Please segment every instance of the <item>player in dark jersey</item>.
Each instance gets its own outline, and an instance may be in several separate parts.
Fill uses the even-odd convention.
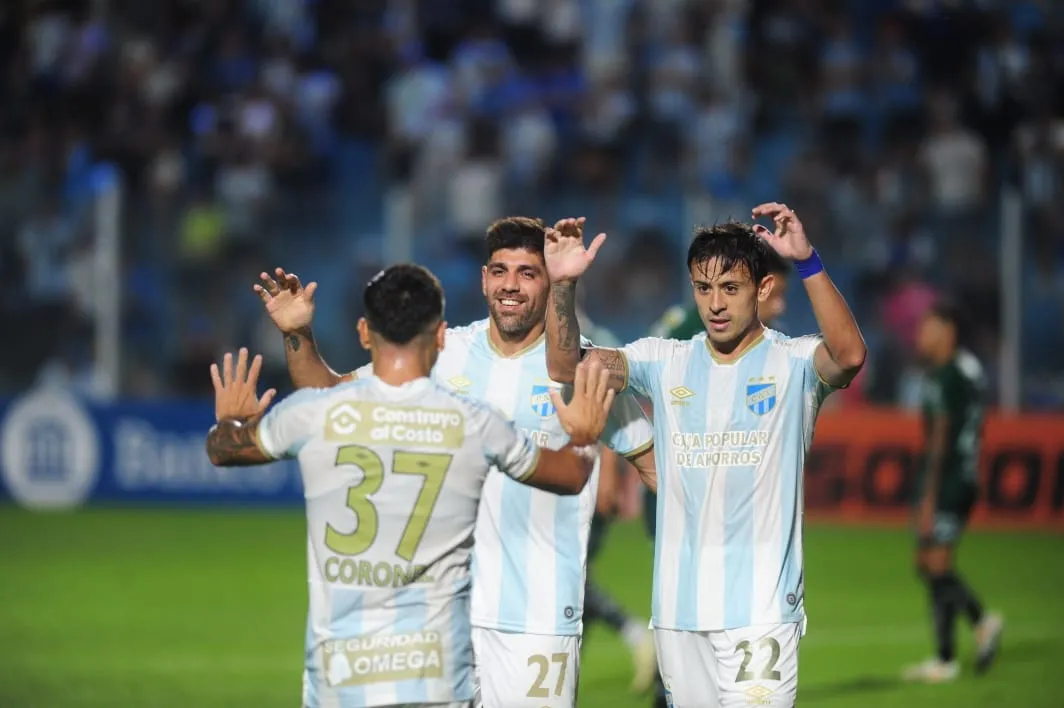
[[[925,444],[921,474],[916,486],[917,569],[928,588],[933,614],[937,653],[934,657],[906,669],[904,675],[909,681],[944,682],[956,678],[959,672],[954,643],[954,626],[958,613],[966,616],[975,628],[977,647],[976,672],[986,671],[994,659],[1003,627],[1002,616],[984,612],[980,602],[956,570],[954,563],[955,549],[978,494],[978,470],[986,384],[982,366],[975,356],[963,346],[966,329],[962,312],[955,303],[941,301],[932,307],[922,323],[917,340],[918,353],[928,366],[923,396]]]

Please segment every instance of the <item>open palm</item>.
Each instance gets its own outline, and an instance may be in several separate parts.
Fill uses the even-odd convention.
[[[264,272],[260,274],[261,284],[255,284],[253,288],[263,301],[270,317],[282,333],[289,333],[311,325],[313,318],[315,306],[313,297],[318,284],[313,282],[303,287],[295,274],[287,273],[281,268],[276,268],[274,278]]]
[[[606,234],[602,233],[595,237],[589,247],[585,248],[583,241],[583,228],[585,217],[574,219],[564,219],[557,222],[553,228],[548,228],[545,233],[544,255],[549,279],[553,282],[575,281],[586,272],[606,238]]]

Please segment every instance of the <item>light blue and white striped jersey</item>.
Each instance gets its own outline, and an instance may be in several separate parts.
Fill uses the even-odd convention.
[[[581,635],[588,538],[597,495],[598,465],[580,495],[560,496],[523,485],[502,474],[490,474],[485,485],[476,525],[473,569],[472,622],[474,626],[519,633],[554,635]],[[548,378],[545,343],[542,338],[524,351],[508,358],[498,352],[488,338],[489,321],[485,319],[467,326],[447,329],[445,346],[432,373],[436,382],[462,396],[487,402],[542,447],[559,450],[568,440],[547,393],[552,388],[564,388]],[[620,455],[629,457],[649,449],[653,442],[653,429],[634,396],[617,396],[602,441]],[[373,374],[370,366],[358,370],[359,377]]]
[[[820,405],[830,390],[815,371],[814,353],[821,340],[819,336],[792,338],[767,329],[763,337],[734,362],[720,363],[713,359],[704,333],[686,341],[645,338],[621,348],[627,362],[629,386],[653,401],[658,483],[652,620],[655,627],[674,630],[711,631],[749,626],[805,621],[802,545],[803,469]]]
[[[262,420],[258,429],[260,447],[270,458],[299,457],[306,506],[309,601],[303,693],[304,708],[341,708],[468,701],[474,697],[470,617],[471,553],[477,510],[488,474],[524,479],[535,470],[540,448],[485,403],[464,400],[424,377],[396,388],[371,378],[326,389],[303,389],[277,404]]]

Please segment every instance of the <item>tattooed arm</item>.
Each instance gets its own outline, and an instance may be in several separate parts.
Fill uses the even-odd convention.
[[[284,334],[287,367],[294,386],[298,389],[307,388],[329,388],[352,378],[350,374],[343,375],[339,374],[329,367],[320,354],[310,326],[305,326]]]
[[[583,357],[588,356],[597,359],[610,373],[610,386],[619,392],[624,390],[628,383],[628,367],[623,353],[618,349],[600,348],[582,349],[580,331],[576,315],[575,302],[575,282],[566,281],[553,284],[550,291],[550,300],[547,310],[546,327],[547,362],[549,377],[560,383],[571,383],[574,379],[576,366]]]
[[[210,429],[207,438],[207,452],[211,463],[217,466],[247,466],[264,464],[274,459],[266,454],[259,443],[258,430],[259,419],[244,421],[232,419],[223,419]]]

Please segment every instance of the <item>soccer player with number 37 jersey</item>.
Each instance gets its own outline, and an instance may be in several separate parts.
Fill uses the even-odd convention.
[[[359,322],[359,337],[373,355],[373,376],[325,389],[302,389],[266,412],[273,390],[258,398],[256,387],[261,356],[248,367],[247,350],[241,350],[234,373],[231,355],[226,355],[222,372],[212,365],[218,424],[208,433],[207,450],[214,465],[253,465],[284,458],[299,459],[306,503],[310,603],[302,703],[305,708],[352,708],[370,706],[427,706],[468,708],[475,696],[470,616],[470,559],[478,507],[489,472],[564,495],[578,495],[589,480],[614,396],[605,371],[591,363],[580,371],[568,405],[556,391],[548,395],[570,440],[557,451],[542,449],[487,404],[457,396],[428,377],[444,342],[443,292],[434,276],[419,266],[398,265],[383,272],[365,287],[365,317]]]
[[[866,349],[856,322],[811,245],[796,214],[784,205],[772,203],[755,207],[753,218],[772,217],[775,229],[734,222],[697,230],[686,262],[705,334],[685,341],[646,338],[615,350],[582,346],[575,311],[575,285],[606,238],[602,233],[585,250],[582,219],[570,220],[548,232],[545,256],[552,287],[547,324],[548,369],[555,380],[570,381],[581,359],[599,361],[612,372],[612,384],[619,392],[630,388],[650,399],[654,407],[657,503],[652,615],[659,665],[669,701],[675,708],[794,706],[797,694],[798,644],[805,631],[802,537],[802,473],[819,407],[829,392],[848,385],[863,365]],[[822,334],[793,339],[763,326],[758,309],[771,294],[770,249],[796,263]]]
[[[564,497],[526,487],[499,473],[487,478],[476,523],[471,614],[479,690],[484,705],[493,708],[571,708],[575,705],[579,668],[588,541],[596,501],[598,466],[581,495]],[[490,318],[446,331],[446,344],[432,371],[433,381],[462,397],[487,402],[541,446],[556,450],[568,441],[550,396],[563,387],[548,378],[544,331],[549,288],[543,257],[545,227],[539,220],[514,217],[499,220],[488,229],[488,259],[481,275]],[[263,274],[264,285],[258,287],[276,324],[285,332],[290,371],[297,386],[336,386],[342,379],[315,354],[309,323],[313,309],[305,303],[315,284],[301,288],[293,275],[282,273],[284,288]],[[630,459],[645,479],[653,479],[653,430],[634,396],[621,394],[614,405],[602,442],[619,454]],[[363,368],[352,376],[359,378],[372,372]]]

